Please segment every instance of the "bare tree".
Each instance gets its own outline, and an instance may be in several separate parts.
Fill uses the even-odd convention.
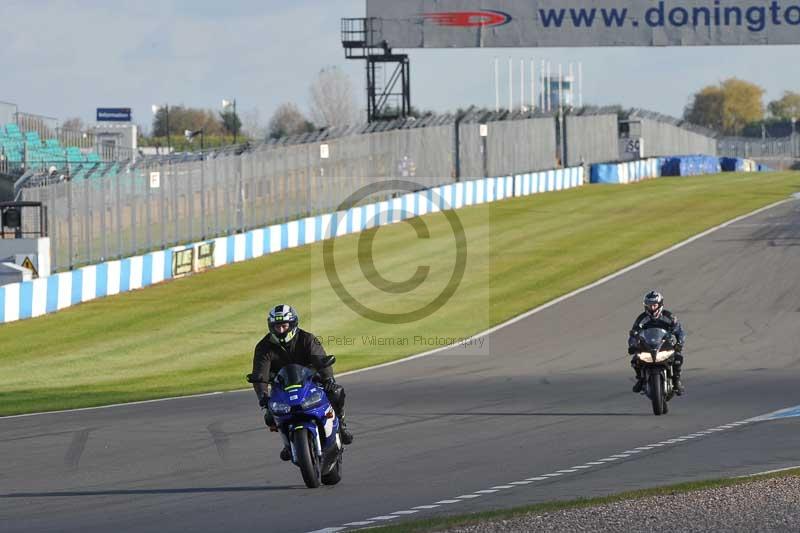
[[[305,117],[295,104],[291,103],[284,103],[279,106],[273,114],[269,122],[268,133],[270,138],[277,138],[289,135],[311,131],[314,129],[314,125]]]
[[[84,130],[84,124],[81,118],[77,117],[73,117],[64,121],[61,125],[62,129],[66,130],[79,131]]]
[[[318,126],[331,127],[349,125],[359,122],[361,117],[355,97],[353,86],[349,77],[334,65],[321,70],[317,77],[311,85],[310,89],[311,111],[311,118]]]
[[[266,130],[261,121],[260,113],[258,108],[255,107],[242,113],[241,117],[242,125],[241,131],[249,138],[262,140],[266,135]]]

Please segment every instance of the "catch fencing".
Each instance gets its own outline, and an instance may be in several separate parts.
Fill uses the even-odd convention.
[[[629,138],[641,138],[643,142],[641,157],[656,157],[680,155],[717,155],[717,146],[716,133],[661,114],[640,110],[636,110],[630,114],[626,122],[628,131],[624,132]]]
[[[296,146],[278,150],[273,149],[211,160],[163,165],[141,165],[112,176],[95,180],[65,181],[44,187],[24,189],[24,200],[41,202],[47,206],[52,268],[58,270],[134,255],[153,249],[161,249],[187,242],[241,232],[252,228],[333,210],[356,190],[381,178],[363,176],[331,177],[323,175],[334,171],[336,163],[318,164],[315,169],[307,162],[309,146]],[[442,178],[414,178],[429,187],[450,181]],[[375,162],[363,161],[365,169]]]
[[[259,227],[333,211],[358,188],[390,178],[409,178],[426,188],[492,176],[509,176],[557,168],[617,160],[618,136],[615,111],[587,111],[565,117],[562,137],[557,117],[528,112],[470,111],[459,116],[443,115],[319,131],[251,146],[199,154],[144,158],[128,163],[116,163],[70,176],[32,174],[16,199],[40,202],[47,207],[53,271],[63,270],[215,237],[240,233]],[[667,154],[699,153],[691,144],[694,132],[644,119],[642,124],[653,122],[654,136],[644,138],[648,153]],[[679,139],[656,150],[651,147],[672,133]],[[379,201],[388,198],[386,193],[362,201]]]
[[[458,173],[461,178],[468,179],[490,176],[505,176],[527,171],[536,171],[558,167],[557,160],[555,119],[551,116],[518,113],[505,120],[497,120],[494,113],[467,117],[459,123],[459,140],[458,144],[460,168]],[[481,135],[482,127],[485,135]]]
[[[599,113],[592,115],[587,114],[581,115],[569,115],[565,117],[566,154],[566,165],[571,166],[613,161],[618,159],[618,118],[616,114],[606,113]]]
[[[267,225],[333,211],[355,191],[368,184],[391,178],[409,178],[426,188],[484,176],[483,163],[470,159],[473,147],[460,149],[479,129],[478,123],[461,123],[465,139],[457,144],[455,117],[440,117],[426,121],[408,121],[392,130],[363,132],[332,138],[322,138],[300,144],[261,144],[241,153],[229,152],[196,156],[185,161],[152,158],[139,160],[105,176],[68,180],[20,189],[22,200],[42,202],[48,209],[53,271],[140,254],[147,251],[245,231]],[[488,175],[510,175],[556,167],[552,116],[490,121],[486,155]],[[381,201],[389,195],[377,195],[363,201]],[[458,153],[465,159],[460,170],[456,162]]]
[[[772,158],[777,157],[796,158],[800,158],[800,134],[795,134],[790,136],[775,138],[765,138],[727,137],[719,139],[718,144],[719,154],[728,157],[761,158]]]

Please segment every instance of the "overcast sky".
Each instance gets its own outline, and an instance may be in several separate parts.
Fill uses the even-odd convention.
[[[152,120],[151,103],[167,103],[217,109],[222,98],[236,98],[240,114],[257,108],[264,124],[277,106],[288,100],[308,109],[309,84],[321,68],[334,64],[350,75],[362,105],[365,100],[364,61],[346,60],[340,42],[340,18],[365,16],[365,0],[224,0],[142,0],[124,3],[105,0],[0,0],[0,101],[18,103],[20,110],[64,119],[75,116],[93,122],[96,107],[133,107],[134,121],[149,128]],[[583,61],[585,103],[639,107],[679,116],[690,95],[701,87],[734,76],[756,82],[767,90],[765,102],[779,97],[785,89],[800,91],[800,46],[775,47],[411,50],[412,104],[419,108],[443,111],[471,105],[494,106],[493,57],[501,58],[503,106],[507,104],[507,58],[514,57],[515,97],[519,86],[519,59],[547,59],[554,64]]]

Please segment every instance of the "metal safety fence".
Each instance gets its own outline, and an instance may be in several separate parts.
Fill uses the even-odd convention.
[[[40,176],[34,172],[25,176],[26,187],[17,189],[16,199],[40,202],[47,207],[52,269],[58,271],[192,242],[245,232],[252,229],[336,210],[349,196],[366,185],[390,178],[411,178],[425,188],[492,176],[506,176],[614,160],[618,141],[615,113],[582,111],[561,121],[551,114],[494,112],[485,110],[453,115],[434,116],[320,131],[233,149],[200,154],[147,158],[83,168],[72,175]],[[381,201],[388,195],[377,194],[361,201]]]
[[[735,157],[755,158],[774,157],[800,158],[800,134],[795,133],[794,135],[784,137],[772,138],[763,138],[727,137],[719,139],[718,144],[718,148],[720,155]]]
[[[335,176],[335,163],[310,165],[308,152],[317,145],[267,150],[195,162],[131,166],[116,175],[94,180],[64,181],[42,187],[25,188],[22,197],[28,201],[39,201],[48,207],[48,223],[51,242],[51,264],[54,271],[137,254],[147,251],[234,233],[300,217],[332,211],[352,193],[365,185],[381,179],[364,174],[360,176]],[[450,178],[425,178],[415,177],[415,181],[429,187],[450,182]],[[370,167],[369,161],[364,161],[365,170]]]
[[[310,139],[298,144],[261,144],[240,152],[222,152],[182,161],[152,158],[117,166],[103,176],[95,172],[79,179],[37,180],[35,175],[29,182],[42,184],[21,189],[19,199],[41,202],[47,207],[51,244],[51,262],[54,272],[214,237],[234,234],[271,224],[333,211],[349,196],[366,185],[390,178],[409,178],[426,188],[484,176],[484,164],[466,166],[460,176],[457,162],[459,151],[454,116],[408,122],[389,130]],[[487,161],[489,175],[504,175],[555,167],[555,151],[551,133],[552,118],[518,118],[489,121]],[[377,194],[361,201],[386,200],[387,194]],[[478,131],[478,124],[466,122],[461,127]]]

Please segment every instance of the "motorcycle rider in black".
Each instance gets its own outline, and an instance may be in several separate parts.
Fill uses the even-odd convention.
[[[632,390],[638,394],[643,388],[645,377],[636,355],[638,351],[637,335],[641,330],[654,327],[663,329],[674,335],[674,359],[672,370],[673,387],[676,394],[681,395],[684,391],[680,378],[684,359],[682,353],[685,343],[685,335],[682,326],[675,315],[664,308],[664,298],[658,291],[650,291],[643,298],[644,311],[636,319],[629,333],[628,344],[628,354],[632,355],[631,364],[636,374],[636,382]]]
[[[282,304],[271,309],[268,316],[268,334],[257,343],[254,352],[252,373],[247,376],[248,381],[253,384],[260,406],[265,412],[265,424],[273,431],[278,431],[274,419],[268,408],[269,387],[279,370],[288,364],[298,364],[314,368],[322,379],[322,384],[328,398],[340,421],[340,436],[343,444],[351,444],[354,438],[347,428],[345,418],[345,393],[343,387],[335,382],[332,370],[329,366],[324,366],[323,360],[326,356],[325,350],[313,334],[298,328],[299,316],[291,306]],[[281,452],[281,460],[291,460],[291,450],[287,445]]]

